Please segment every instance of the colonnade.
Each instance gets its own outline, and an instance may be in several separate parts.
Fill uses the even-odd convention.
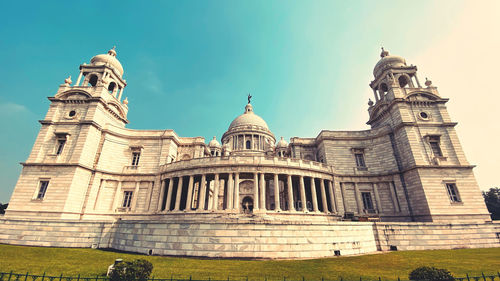
[[[286,212],[338,213],[338,209],[335,188],[331,179],[327,177],[312,177],[300,175],[269,173],[237,173],[216,173],[171,177],[163,179],[158,198],[157,211],[162,212],[191,211],[221,211],[225,210],[238,213],[243,212],[263,212],[267,211]],[[241,183],[245,186],[240,188]]]
[[[99,81],[99,78],[98,73],[87,73],[83,80],[82,79],[83,74],[83,70],[81,70],[78,77],[76,82],[73,86],[79,87],[82,86],[86,86],[86,84],[90,82],[90,76],[95,75]],[[120,101],[121,101],[122,96],[124,91],[124,87],[120,87],[115,81],[115,86],[111,94]],[[108,76],[109,76],[109,72],[104,72],[104,73],[100,79],[103,80]],[[80,85],[81,80],[82,82]]]
[[[232,149],[235,150],[265,150],[265,136],[260,134],[238,134],[231,137],[233,146]],[[247,146],[247,142],[249,142],[249,146]]]

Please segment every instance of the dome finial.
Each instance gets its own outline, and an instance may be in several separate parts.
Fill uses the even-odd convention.
[[[247,99],[248,97],[248,104],[250,104],[252,96],[249,92]]]
[[[384,47],[381,47],[382,51],[380,55],[382,58],[383,58],[389,55],[389,52],[385,50],[384,51]]]
[[[69,77],[64,80],[65,84],[68,86],[72,83],[71,76],[71,74]]]
[[[114,47],[108,51],[108,54],[112,56],[116,57],[117,54],[115,48],[116,50],[116,46],[112,46]]]
[[[427,87],[431,87],[432,85],[432,81],[430,80],[426,77],[425,80],[426,78],[425,84]]]

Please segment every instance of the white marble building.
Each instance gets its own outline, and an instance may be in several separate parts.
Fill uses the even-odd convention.
[[[422,86],[417,77],[417,67],[406,63],[405,59],[383,50],[373,72],[375,78],[371,83],[375,102],[369,101],[369,131],[322,131],[314,138],[292,138],[288,144],[283,138],[278,141],[264,120],[255,113],[249,98],[242,114],[232,121],[219,142],[215,136],[207,145],[204,138],[180,137],[172,130],[133,130],[125,128],[127,123],[128,102],[122,93],[127,84],[123,77],[123,69],[113,48],[106,54],[97,55],[80,67],[80,75],[74,85],[68,78],[50,100],[51,104],[29,157],[25,162],[5,216],[0,221],[0,242],[32,245],[82,247],[109,247],[152,254],[230,257],[299,258],[361,253],[390,249],[422,249],[499,246],[499,226],[491,221],[473,173],[473,166],[466,159],[446,107],[447,98],[443,98],[429,80]]]

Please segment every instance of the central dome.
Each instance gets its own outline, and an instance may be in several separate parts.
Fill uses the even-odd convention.
[[[222,144],[233,152],[231,153],[250,155],[261,154],[274,149],[274,147],[276,140],[274,136],[268,127],[267,123],[260,117],[254,113],[252,105],[249,102],[245,107],[244,113],[235,118],[231,123],[227,131],[222,135]]]
[[[235,128],[243,126],[255,126],[260,127],[268,131],[269,131],[268,125],[267,124],[261,117],[257,115],[253,112],[253,108],[251,104],[247,104],[245,108],[245,112],[233,120],[230,125],[228,129],[228,131],[229,131]]]

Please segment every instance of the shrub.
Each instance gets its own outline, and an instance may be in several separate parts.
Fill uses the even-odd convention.
[[[448,270],[444,269],[439,269],[434,267],[430,267],[424,266],[414,269],[411,273],[410,271],[409,278],[411,280],[417,280],[440,281],[452,281],[455,279],[454,278]]]
[[[130,262],[123,262],[116,264],[110,276],[110,281],[120,281],[141,280],[147,280],[149,277],[153,269],[153,265],[149,261],[142,259],[138,259]]]

